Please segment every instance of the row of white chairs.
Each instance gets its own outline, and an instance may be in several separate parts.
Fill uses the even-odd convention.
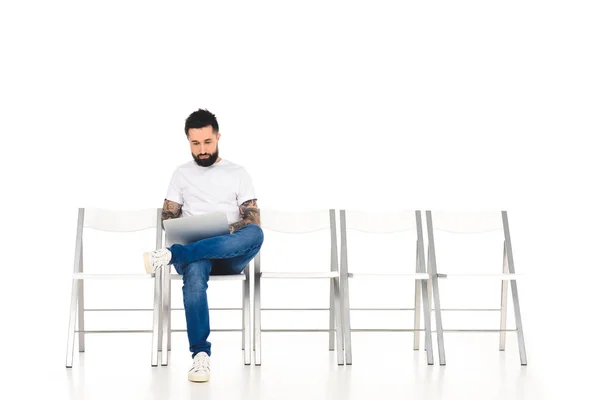
[[[336,351],[337,365],[352,364],[352,332],[387,331],[414,332],[413,349],[419,350],[421,333],[423,333],[427,365],[434,365],[434,354],[432,334],[436,334],[439,365],[446,365],[444,334],[441,305],[438,281],[452,276],[501,280],[500,308],[479,311],[500,311],[499,329],[461,329],[454,332],[499,332],[499,351],[505,350],[506,332],[516,332],[521,365],[527,363],[517,284],[507,212],[475,213],[425,212],[427,245],[427,258],[425,258],[425,240],[421,210],[400,210],[383,214],[356,210],[320,210],[308,212],[287,212],[261,208],[261,225],[265,234],[265,244],[269,242],[269,231],[286,234],[308,234],[320,231],[329,231],[328,245],[330,249],[329,270],[310,271],[270,270],[261,267],[261,257],[265,252],[265,245],[253,260],[240,275],[210,277],[211,281],[242,281],[242,305],[238,308],[211,308],[211,312],[221,310],[241,310],[242,324],[241,329],[225,329],[211,328],[211,332],[241,331],[244,364],[251,365],[253,352],[255,365],[261,365],[262,332],[329,332],[329,350]],[[155,247],[160,248],[168,241],[161,227],[161,209],[122,211],[80,208],[78,216],[66,362],[68,368],[72,367],[76,337],[80,352],[85,351],[85,335],[89,333],[152,333],[151,350],[151,365],[168,365],[172,331],[186,331],[172,329],[171,280],[181,280],[181,276],[165,268],[154,274],[91,274],[83,271],[83,228],[114,232],[130,232],[151,229],[156,229]],[[85,330],[85,313],[84,300],[84,283],[85,279],[152,279],[154,283],[153,309],[153,324],[151,330]],[[351,325],[351,310],[358,310],[350,307],[349,280],[373,278],[414,280],[414,308],[386,308],[391,311],[412,311],[414,315],[413,327],[398,329],[354,329]],[[503,232],[503,252],[502,271],[494,274],[485,273],[453,274],[448,271],[438,271],[433,231],[443,231],[455,233],[483,233],[497,231]],[[413,233],[416,247],[414,265],[411,269],[388,272],[369,271],[365,273],[350,271],[348,259],[348,234],[351,230],[374,234],[401,232]],[[329,308],[262,308],[261,303],[262,286],[265,280],[329,280]],[[263,311],[299,311],[329,311],[329,327],[320,329],[264,329],[261,323]],[[507,329],[508,299],[508,285],[510,281],[516,329]],[[105,309],[105,311],[142,311],[142,309]],[[382,308],[360,308],[362,312]],[[432,327],[432,311],[435,322],[435,332]],[[254,294],[251,302],[251,280]]]

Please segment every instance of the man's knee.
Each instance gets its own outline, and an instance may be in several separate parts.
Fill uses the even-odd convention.
[[[184,267],[183,280],[183,290],[206,290],[208,286],[208,282],[212,266],[211,260],[200,260],[189,264]]]
[[[245,227],[251,232],[252,237],[256,243],[257,244],[261,246],[264,240],[264,233],[262,229],[259,225],[255,224],[250,224]]]

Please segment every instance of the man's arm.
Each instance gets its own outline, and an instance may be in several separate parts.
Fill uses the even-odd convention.
[[[181,217],[182,213],[182,205],[172,201],[165,199],[164,201],[163,208],[161,216],[161,224],[164,231],[164,226],[163,221],[167,219],[172,219]]]
[[[240,215],[243,219],[239,221],[229,225],[230,233],[232,233],[242,228],[247,225],[252,224],[256,224],[260,226],[260,212],[258,208],[256,199],[252,199],[245,202],[239,206]]]

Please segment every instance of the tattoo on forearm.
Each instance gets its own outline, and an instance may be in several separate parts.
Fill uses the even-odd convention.
[[[163,209],[161,216],[161,222],[167,219],[172,219],[181,217],[182,213],[182,205],[172,201],[164,199]],[[164,224],[163,227],[164,230]]]
[[[256,224],[260,226],[260,211],[258,207],[256,198],[245,202],[239,206],[240,215],[243,219],[230,225],[230,234],[250,224]]]

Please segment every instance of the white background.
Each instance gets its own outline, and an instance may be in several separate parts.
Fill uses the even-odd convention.
[[[160,207],[173,169],[191,158],[183,129],[185,117],[198,108],[207,108],[216,114],[221,127],[220,156],[245,166],[253,177],[260,206],[291,210],[318,208],[407,209],[508,209],[517,271],[529,276],[522,288],[522,308],[530,362],[564,369],[564,381],[545,381],[549,391],[568,391],[597,364],[598,345],[591,323],[596,320],[598,265],[596,248],[598,235],[597,146],[600,77],[598,6],[592,1],[447,2],[319,1],[277,2],[116,2],[20,1],[0,5],[0,129],[2,133],[3,279],[2,356],[12,382],[28,381],[32,367],[63,365],[66,340],[77,207],[97,207],[121,209]],[[112,244],[99,249],[98,256],[108,260],[139,259],[139,252]],[[366,300],[376,293],[373,288],[359,293]]]

